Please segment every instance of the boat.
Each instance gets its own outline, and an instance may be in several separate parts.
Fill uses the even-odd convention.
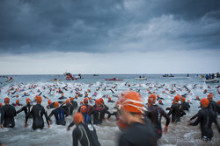
[[[175,77],[171,74],[164,74],[163,77]]]
[[[111,79],[105,79],[105,81],[123,81],[121,79],[113,78]]]
[[[97,74],[93,74],[93,76],[100,76]]]
[[[138,78],[140,77],[134,79],[139,80],[147,80],[147,78],[145,77]]]
[[[219,79],[218,78],[214,78],[214,79],[205,80],[206,83],[219,83]]]

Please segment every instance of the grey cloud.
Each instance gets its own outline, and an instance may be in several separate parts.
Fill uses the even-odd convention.
[[[151,48],[153,49],[158,48],[159,42],[169,48],[170,44],[176,44],[180,42],[180,46],[185,43],[194,45],[194,49],[205,47],[212,49],[219,49],[218,39],[220,38],[220,31],[219,27],[220,19],[220,1],[216,0],[184,0],[180,1],[174,0],[140,0],[135,2],[130,0],[94,0],[90,1],[82,0],[66,0],[62,1],[58,0],[17,0],[13,1],[5,0],[0,0],[0,53],[8,52],[13,53],[52,51],[89,52],[93,53],[98,52],[105,52],[135,50],[146,51]],[[153,32],[148,32],[142,34],[144,31],[149,30],[151,24],[155,27]],[[172,19],[162,20],[168,16],[172,16]],[[145,45],[149,45],[146,49]],[[157,23],[161,23],[159,26]],[[172,27],[176,27],[174,30]]]

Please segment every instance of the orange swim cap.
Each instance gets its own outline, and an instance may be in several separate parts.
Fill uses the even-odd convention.
[[[162,91],[163,95],[165,92],[166,91]]]
[[[190,103],[190,100],[187,100],[188,103]]]
[[[78,97],[78,95],[75,95],[76,100]]]
[[[220,106],[220,100],[216,102],[218,103],[217,104]]]
[[[52,102],[49,98],[48,103],[49,105],[53,103]]]
[[[161,99],[157,102],[162,103],[162,100]]]
[[[70,104],[70,100],[68,98],[66,101],[66,104]]]
[[[82,122],[84,121],[83,116],[81,113],[77,112],[73,117],[73,119],[76,125],[77,125]]]
[[[180,99],[180,95],[178,93],[174,98],[174,99],[177,103]]]
[[[120,107],[129,112],[132,112],[142,114],[144,111],[145,110],[142,98],[143,97],[139,96],[141,95],[133,91],[130,91],[126,92],[124,96],[121,97],[119,104],[119,110],[120,108]]]
[[[5,103],[9,104],[10,100],[8,97],[5,97],[4,100]]]
[[[153,98],[151,99],[156,100],[156,95],[155,94],[151,94],[148,98]]]
[[[88,98],[84,98],[84,103],[88,103]]]
[[[108,97],[108,100],[111,101],[111,97]]]
[[[213,100],[213,94],[211,93],[209,93],[207,97],[209,98],[207,99]]]
[[[17,104],[19,104],[19,100],[17,98],[16,103]]]
[[[200,99],[199,96],[195,96],[197,97],[195,98],[199,100]]]
[[[206,98],[204,98],[200,100],[200,104],[204,106],[205,107],[207,107],[209,104],[209,100]]]
[[[63,96],[64,96],[64,93],[60,94]]]
[[[59,103],[57,101],[54,103],[54,107],[57,108],[59,107]]]
[[[26,103],[30,103],[30,98],[27,98],[26,101]]]
[[[0,103],[0,107],[2,107],[2,103]]]
[[[104,102],[103,98],[101,98],[98,100],[102,103],[100,104],[104,104]]]
[[[69,100],[74,101],[74,98],[72,97],[69,98],[71,99]]]
[[[84,105],[83,104],[80,108],[80,110],[82,113],[86,113],[87,111],[87,107]]]
[[[38,96],[37,99],[37,103],[41,103],[42,101],[42,100],[41,96]]]
[[[160,98],[159,94],[158,96],[157,94],[157,98]]]
[[[185,102],[185,98],[183,96],[181,99],[182,102]]]
[[[96,99],[95,103],[96,105],[100,105],[101,104],[100,99]]]

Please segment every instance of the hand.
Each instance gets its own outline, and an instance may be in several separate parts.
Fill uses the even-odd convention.
[[[48,125],[48,128],[50,128],[50,125]]]
[[[24,125],[25,129],[28,125],[26,122]]]
[[[67,128],[67,131],[71,130],[70,129],[69,125]]]
[[[2,125],[1,123],[1,128],[4,129],[3,123]]]
[[[105,120],[108,124],[109,120],[107,117]]]
[[[187,126],[190,126],[190,121],[188,121],[187,124]]]
[[[164,133],[167,133],[168,129],[168,126],[165,126],[164,129]]]

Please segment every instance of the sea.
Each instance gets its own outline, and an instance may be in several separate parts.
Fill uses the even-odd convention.
[[[61,95],[56,92],[60,86],[60,88],[66,87],[68,89],[63,91],[65,97],[75,97],[76,89],[80,91],[83,95],[81,98],[75,99],[79,104],[84,98],[84,94],[89,88],[92,92],[88,92],[88,96],[94,99],[103,98],[107,106],[109,106],[110,112],[114,112],[115,103],[108,103],[108,95],[116,102],[123,91],[133,90],[138,92],[142,95],[144,103],[147,104],[147,99],[150,94],[149,91],[163,98],[164,105],[159,105],[165,110],[166,108],[171,106],[174,96],[178,94],[186,96],[186,101],[190,99],[190,110],[182,117],[181,122],[175,124],[171,122],[168,129],[168,133],[163,134],[162,138],[158,141],[158,145],[174,146],[189,145],[214,145],[219,146],[220,142],[220,132],[219,134],[216,127],[213,123],[212,128],[214,132],[214,136],[211,142],[205,142],[200,139],[201,135],[200,126],[187,126],[188,120],[200,110],[199,105],[199,101],[195,100],[198,95],[200,99],[207,97],[208,93],[212,92],[214,96],[213,100],[216,101],[220,100],[220,95],[218,91],[220,90],[220,83],[205,83],[204,79],[200,78],[200,75],[194,74],[190,74],[188,78],[185,74],[173,74],[175,77],[162,77],[162,74],[96,74],[95,76],[92,74],[82,74],[82,79],[74,80],[70,81],[65,79],[65,75],[62,74],[58,75],[6,75],[13,78],[9,83],[6,78],[0,77],[0,103],[3,103],[5,97],[10,97],[10,103],[15,103],[17,98],[19,99],[21,104],[25,105],[26,98],[30,98],[34,104],[34,98],[38,93],[52,100],[52,102],[57,101]],[[55,124],[55,119],[51,118],[53,122],[50,128],[48,128],[46,122],[43,130],[32,130],[32,119],[29,119],[27,128],[24,128],[24,124],[25,116],[23,112],[18,114],[15,118],[16,126],[11,129],[5,128],[0,130],[0,142],[8,146],[38,146],[40,145],[51,146],[72,145],[72,132],[75,127],[72,127],[70,131],[67,131],[67,126],[60,126]],[[118,146],[118,139],[121,132],[117,126],[115,117],[112,116],[109,121],[105,121],[100,125],[95,125],[97,132],[98,138],[102,146]],[[73,118],[72,116],[66,117],[67,125],[72,122]],[[113,77],[122,80],[120,81],[107,81],[104,79],[112,79]],[[46,107],[48,99],[43,98],[42,105]],[[145,76],[148,80],[141,80],[137,78],[140,76]],[[165,119],[162,117],[162,127],[164,127]],[[169,93],[170,90],[175,90],[175,93]],[[49,92],[50,87],[54,89],[52,92]],[[25,91],[29,96],[23,96]],[[220,118],[218,115],[218,122],[220,125]],[[51,111],[51,109],[47,110],[48,115]],[[14,93],[14,92],[16,88],[20,89]],[[205,89],[207,89],[207,93],[203,93]],[[16,107],[17,111],[22,107]],[[97,96],[93,95],[96,90]],[[94,105],[94,102],[91,102],[90,105]],[[53,81],[56,77],[57,81]]]

